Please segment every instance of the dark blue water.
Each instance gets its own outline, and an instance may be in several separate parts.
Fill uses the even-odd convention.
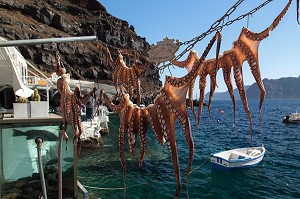
[[[240,101],[237,102],[237,121],[235,129],[233,121],[233,113],[231,101],[214,101],[211,108],[211,117],[209,123],[207,115],[207,107],[204,106],[200,128],[198,128],[189,111],[195,146],[195,155],[193,163],[193,170],[190,176],[188,193],[190,198],[214,198],[219,199],[226,198],[300,198],[300,125],[294,124],[283,124],[282,120],[284,116],[300,108],[300,101],[265,101],[263,107],[263,117],[262,128],[260,128],[258,101],[248,101],[253,120],[253,138],[252,145],[264,145],[267,150],[265,157],[256,168],[226,172],[212,169],[208,158],[211,153],[230,148],[249,147],[249,122]],[[150,129],[148,135],[146,157],[142,168],[138,169],[139,150],[134,158],[129,156],[128,146],[126,151],[127,175],[127,191],[126,198],[174,198],[176,186],[176,182],[168,147],[160,145]],[[118,139],[118,133],[119,121],[117,116],[111,116],[110,135],[104,138],[105,146],[98,150],[82,154],[79,165],[79,179],[89,192],[91,198],[123,198],[123,171],[119,162]],[[180,161],[182,184],[181,198],[186,198],[185,181],[188,155],[188,151],[180,125],[176,122],[177,145]]]

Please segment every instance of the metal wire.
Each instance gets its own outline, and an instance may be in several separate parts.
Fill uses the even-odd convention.
[[[196,44],[207,36],[214,32],[219,31],[221,31],[224,26],[229,26],[234,23],[234,22],[239,21],[250,15],[250,16],[269,3],[273,1],[274,0],[268,0],[258,6],[247,13],[243,14],[232,20],[230,20],[225,23],[224,22],[226,17],[229,18],[230,16],[242,2],[246,1],[244,0],[239,0],[230,8],[227,11],[221,18],[214,22],[208,30],[200,35],[190,40],[183,42],[179,43],[180,47],[182,45],[188,45],[179,55],[175,57],[175,61],[176,60],[180,59],[183,55],[192,49]],[[161,70],[171,65],[171,63],[164,65],[160,67],[158,67],[158,70]]]

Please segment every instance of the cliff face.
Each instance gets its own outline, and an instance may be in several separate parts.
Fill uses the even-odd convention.
[[[263,79],[264,86],[266,91],[266,95],[265,99],[300,99],[300,75],[298,78],[294,77],[286,77],[278,79]],[[254,83],[251,85],[245,86],[246,92],[248,99],[260,99],[260,91],[256,83]],[[214,100],[231,100],[231,99],[229,94],[227,90],[226,92],[216,92],[214,95]],[[239,94],[237,89],[234,89],[234,93],[236,100],[240,100]],[[208,100],[209,96],[209,91],[205,96],[205,100]]]
[[[231,99],[230,95],[228,91],[224,92],[218,92],[214,93],[213,101],[214,100],[231,100]],[[237,88],[235,88],[234,91],[235,100],[240,100],[240,97],[239,92]],[[208,91],[205,95],[205,100],[209,100],[209,93]],[[245,90],[246,90],[250,87],[249,85],[245,85]],[[247,91],[247,95],[248,97],[248,93]]]
[[[117,49],[122,50],[127,65],[130,66],[137,58],[145,63],[145,52],[150,47],[145,39],[137,35],[134,31],[134,27],[127,22],[117,18],[107,13],[105,7],[95,0],[0,0],[0,35],[10,40],[33,39],[63,37],[96,35],[100,41],[68,43],[54,45],[52,44],[45,44],[33,46],[24,46],[18,47],[22,55],[28,60],[34,63],[41,70],[46,73],[51,74],[55,69],[55,51],[58,50],[61,55],[62,59],[66,64],[67,70],[74,79],[84,79],[97,82],[111,82],[112,78],[112,72],[111,67],[106,64],[106,59],[104,49],[105,44],[110,48],[113,58],[117,57]],[[162,84],[159,78],[159,73],[150,65],[144,72],[141,84],[143,94],[148,96],[158,91]]]

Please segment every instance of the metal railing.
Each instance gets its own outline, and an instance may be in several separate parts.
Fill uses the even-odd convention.
[[[46,86],[47,84],[47,79],[41,78],[37,76],[22,76],[22,80],[25,85],[35,85]]]

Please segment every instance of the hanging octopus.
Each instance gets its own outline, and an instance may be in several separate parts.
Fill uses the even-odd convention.
[[[124,195],[126,192],[126,164],[124,158],[125,133],[128,132],[128,140],[130,148],[130,153],[134,154],[134,149],[136,141],[137,132],[139,132],[141,145],[141,153],[139,161],[139,166],[141,166],[144,157],[146,144],[146,134],[148,123],[150,122],[153,129],[160,144],[167,143],[169,147],[176,178],[177,185],[176,190],[176,197],[178,197],[181,189],[181,182],[179,162],[175,136],[175,120],[178,119],[183,128],[184,134],[189,150],[189,155],[186,182],[186,187],[188,187],[188,181],[194,154],[194,144],[189,120],[186,108],[186,100],[185,100],[188,89],[197,77],[198,72],[202,70],[202,64],[204,60],[216,39],[218,38],[218,48],[220,45],[221,36],[219,32],[213,37],[201,58],[195,62],[194,68],[184,77],[180,78],[171,77],[167,76],[164,86],[154,101],[154,104],[151,104],[144,108],[136,106],[129,100],[129,95],[127,94],[122,95],[120,102],[118,105],[113,104],[109,98],[102,91],[100,95],[103,100],[111,109],[119,114],[120,118],[119,141],[120,162],[123,168],[124,176]],[[219,51],[217,50],[217,56]]]
[[[76,86],[73,92],[71,91],[67,80],[66,70],[63,68],[61,68],[61,63],[60,56],[58,52],[56,52],[57,72],[56,70],[56,74],[61,77],[57,81],[57,89],[61,96],[61,112],[62,118],[61,133],[65,138],[67,143],[68,139],[68,136],[66,132],[68,124],[71,124],[72,130],[74,135],[73,142],[74,147],[73,152],[76,152],[73,154],[74,164],[74,198],[78,197],[77,196],[77,160],[78,157],[77,152],[77,142],[79,142],[79,152],[80,150],[80,135],[82,134],[83,130],[81,123],[81,104],[86,102],[89,98],[91,96],[95,94],[96,88],[93,88],[91,92],[90,91],[86,97],[81,97],[80,87]],[[61,173],[61,148],[59,147],[58,154],[59,158],[58,165],[59,174],[58,179],[59,177],[58,190],[58,198],[61,199],[62,197],[62,184],[60,183],[62,178]],[[63,140],[61,135],[59,138],[59,144]]]
[[[242,73],[242,65],[244,61],[247,61],[250,67],[253,76],[261,92],[259,108],[260,115],[262,114],[261,109],[266,93],[262,80],[259,66],[258,55],[258,46],[261,41],[269,36],[270,31],[275,29],[287,11],[292,1],[290,0],[281,12],[275,19],[271,25],[263,31],[259,33],[254,33],[247,28],[243,28],[237,41],[233,42],[233,46],[232,49],[225,51],[222,56],[221,54],[217,62],[215,58],[203,61],[203,70],[198,72],[200,79],[199,83],[200,91],[200,100],[198,115],[198,124],[200,121],[204,99],[204,92],[206,85],[206,78],[208,74],[210,77],[210,90],[208,108],[208,112],[210,116],[210,107],[216,86],[216,79],[217,71],[222,68],[224,80],[227,86],[233,104],[234,114],[234,123],[235,121],[235,117],[236,107],[231,77],[231,70],[233,70],[235,82],[238,89],[243,106],[247,114],[250,124],[250,140],[252,140],[252,120],[247,100]],[[191,51],[188,57],[185,61],[181,61],[171,60],[170,62],[174,65],[184,68],[184,67],[189,71],[191,71],[199,57],[195,51]],[[192,96],[189,95],[189,99],[192,103]],[[191,94],[193,89],[193,84],[190,88]],[[194,111],[192,105],[192,110]]]
[[[148,65],[142,65],[142,63],[138,60],[137,59],[132,67],[127,67],[123,59],[123,57],[120,51],[118,51],[118,56],[119,57],[114,60],[112,58],[109,50],[106,46],[107,60],[108,58],[107,63],[109,63],[113,68],[113,79],[115,86],[116,91],[116,95],[118,95],[118,90],[120,90],[120,93],[124,93],[123,86],[127,92],[128,91],[131,99],[132,99],[134,87],[135,88],[137,96],[137,105],[140,106],[141,98],[140,81],[140,77],[144,68],[148,67]]]
[[[71,124],[74,135],[76,138],[80,138],[81,132],[82,134],[81,117],[81,104],[86,102],[89,97],[93,95],[95,93],[96,89],[97,88],[94,88],[90,91],[86,97],[81,97],[80,87],[76,86],[73,93],[72,90],[71,92],[67,79],[66,71],[65,69],[60,67],[60,56],[57,52],[56,56],[57,68],[57,72],[56,70],[57,75],[61,77],[57,81],[57,89],[61,96],[61,111],[63,123],[63,127],[64,135],[65,139],[68,140],[68,137],[66,133],[68,123],[69,124]]]

